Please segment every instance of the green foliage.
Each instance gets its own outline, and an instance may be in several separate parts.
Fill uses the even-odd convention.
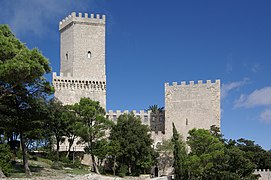
[[[112,128],[109,139],[114,142],[115,146],[120,146],[120,152],[117,152],[117,158],[116,162],[121,168],[124,164],[129,168],[129,173],[134,174],[138,174],[138,170],[143,170],[150,167],[153,163],[153,150],[151,146],[152,142],[151,136],[149,132],[150,131],[148,126],[141,124],[141,120],[132,113],[128,114],[121,115],[118,119],[117,124]]]
[[[53,164],[51,166],[52,169],[61,170],[63,169],[63,164],[61,162],[57,161],[53,162]]]
[[[105,136],[105,132],[110,129],[113,123],[109,120],[105,118],[105,110],[100,106],[99,102],[93,101],[88,98],[81,98],[80,102],[75,104],[71,108],[76,114],[78,120],[75,126],[76,126],[77,130],[76,132],[77,134],[80,138],[81,142],[86,143],[87,145],[85,149],[85,152],[92,155],[92,162],[93,170],[99,173],[95,158],[94,157],[95,153],[101,155],[96,151],[95,150],[96,146],[99,150],[100,146],[100,142]]]
[[[173,156],[173,152],[174,146],[172,140],[163,140],[161,144],[157,146],[158,158],[158,165],[162,170],[162,174],[166,174],[165,173],[166,168],[169,168],[173,166],[174,159]]]
[[[119,169],[118,174],[120,177],[123,177],[127,175],[128,171],[128,166],[124,164],[121,164]]]
[[[50,73],[51,69],[49,65],[49,61],[36,49],[30,50],[13,35],[8,26],[4,25],[0,25],[0,80],[1,78],[0,87],[0,100],[6,97],[23,95],[25,93],[34,93],[32,92],[28,92],[34,88],[41,88],[44,93],[52,90],[48,82],[42,77],[45,73]]]
[[[21,145],[23,153],[23,161],[26,173],[31,175],[27,159],[26,138],[36,138],[37,133],[27,134],[31,131],[35,131],[37,132],[41,131],[45,117],[44,106],[46,97],[52,93],[52,88],[47,80],[42,77],[45,73],[49,73],[51,69],[49,65],[49,61],[36,49],[30,50],[13,35],[7,25],[0,25],[0,80],[0,112],[6,117],[1,119],[0,126],[7,134],[18,133],[20,134]]]
[[[237,140],[237,147],[241,150],[247,153],[245,153],[246,158],[250,159],[256,166],[257,169],[271,169],[271,153],[265,150],[260,146],[254,143],[254,141],[249,140],[242,138]]]
[[[148,111],[152,111],[150,112],[155,113],[164,111],[164,107],[158,107],[158,105],[150,105],[147,110]]]
[[[225,140],[222,140],[222,135],[218,133],[214,133],[214,129],[210,131],[202,129],[193,129],[189,131],[189,134],[187,142],[191,149],[191,151],[185,163],[186,171],[186,178],[191,179],[257,179],[255,175],[251,174],[254,172],[255,166],[247,157],[246,159],[246,153],[240,149],[234,144],[236,143],[231,141],[227,144]]]
[[[102,139],[99,141],[97,141],[93,150],[93,154],[97,157],[100,162],[99,165],[101,165],[103,160],[104,158],[105,160],[105,158],[108,153],[109,149],[109,144],[106,139]]]
[[[47,112],[46,127],[47,133],[53,136],[56,141],[56,160],[60,159],[59,158],[59,152],[60,144],[65,138],[65,137],[70,135],[71,133],[72,126],[74,126],[76,120],[75,115],[75,113],[67,108],[67,107],[62,105],[62,103],[58,100],[54,98],[48,101],[46,108]]]
[[[12,154],[10,151],[10,149],[8,145],[4,144],[0,144],[0,168],[6,176],[8,176],[12,168],[11,162]]]
[[[185,169],[184,167],[185,161],[187,157],[187,153],[185,148],[185,144],[182,140],[175,127],[174,123],[172,123],[173,127],[173,138],[172,136],[173,150],[174,160],[173,164],[174,170],[174,178],[177,180],[178,180],[182,179],[185,175]]]

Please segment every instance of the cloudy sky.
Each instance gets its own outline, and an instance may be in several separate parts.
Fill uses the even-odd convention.
[[[197,0],[186,1],[178,0],[167,1],[157,0],[117,0],[111,1],[107,0],[78,0],[74,1],[62,0],[0,0],[0,23],[9,25],[18,38],[30,48],[38,47],[50,61],[54,72],[59,72],[59,41],[58,22],[73,11],[103,14],[107,14],[106,52],[107,74],[107,109],[133,110],[146,109],[149,105],[156,104],[164,107],[164,82],[177,82],[194,80],[221,79],[222,84],[221,93],[222,130],[226,138],[237,139],[243,137],[255,141],[266,149],[271,149],[271,39],[271,0],[259,0],[227,0],[222,1],[212,0],[201,1]],[[51,81],[51,75],[45,76]]]

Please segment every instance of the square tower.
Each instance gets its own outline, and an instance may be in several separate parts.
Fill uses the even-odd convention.
[[[82,17],[82,13],[77,14],[74,12],[59,23],[60,39],[60,77],[53,73],[53,83],[55,90],[55,97],[56,97],[65,104],[73,104],[80,101],[80,97],[87,97],[98,102],[106,109],[106,83],[105,60],[105,15],[100,16],[98,13],[95,17],[93,13],[89,16],[86,12]]]
[[[59,25],[60,37],[60,53],[61,63],[60,72],[66,75],[69,73],[74,77],[81,78],[90,78],[93,80],[101,81],[105,81],[106,77],[105,76],[105,15],[103,15],[101,19],[100,15],[96,15],[96,18],[92,13],[89,18],[86,12],[82,18],[82,13],[79,13],[77,18],[75,11],[65,19],[61,21]]]
[[[213,84],[209,79],[205,84],[200,79],[196,85],[193,80],[187,85],[185,81],[178,85],[176,81],[171,85],[168,83],[165,84],[165,133],[166,139],[172,138],[172,123],[174,122],[175,126],[177,130],[182,136],[185,141],[187,140],[189,130],[194,129],[192,128],[210,129],[210,126],[215,125],[220,128],[220,80],[216,80]]]

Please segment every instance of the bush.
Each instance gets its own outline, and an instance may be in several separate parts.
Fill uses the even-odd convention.
[[[8,145],[4,144],[0,144],[0,166],[3,172],[6,176],[8,176],[12,168],[12,164],[11,164],[12,162],[11,157],[12,159],[12,154]]]
[[[139,167],[132,172],[132,176],[140,176],[141,172],[141,169],[140,171]]]
[[[61,170],[63,169],[63,167],[62,163],[56,161],[54,162],[53,163],[51,166],[52,169]]]
[[[118,175],[121,177],[124,177],[128,172],[128,167],[129,166],[125,165],[122,164],[119,169]]]

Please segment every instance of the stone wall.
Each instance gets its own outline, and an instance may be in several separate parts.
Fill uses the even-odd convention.
[[[53,84],[55,91],[55,97],[59,99],[63,104],[74,104],[79,102],[81,98],[82,97],[86,97],[96,101],[99,101],[101,106],[105,108],[106,108],[106,82],[104,81],[90,81],[86,80],[83,78],[76,78],[69,76],[63,76],[62,72],[61,75],[57,77],[56,73],[53,73]]]
[[[173,84],[165,83],[165,127],[166,139],[169,139],[172,135],[172,123],[173,121],[178,131],[182,136],[185,141],[188,135],[188,131],[194,128],[200,128],[209,129],[211,125],[215,125],[220,127],[220,80],[216,80],[213,84],[210,79],[205,83],[201,80],[196,83],[195,85],[194,81],[190,81],[188,85],[186,82],[181,82],[181,84],[177,84],[177,82],[173,82]]]
[[[271,171],[268,169],[264,170],[266,169],[257,169],[259,170],[255,170],[254,174],[258,174],[262,177],[259,177],[259,180],[271,180]]]
[[[93,14],[91,14],[90,18],[86,12],[83,18],[82,13],[78,13],[78,17],[74,11],[73,13],[63,20],[59,24],[61,46],[60,49],[61,65],[60,70],[65,76],[69,72],[73,77],[80,78],[87,78],[94,81],[105,81],[106,77],[105,76],[105,14],[101,18],[98,13],[95,18]]]
[[[152,119],[151,111],[145,112],[147,111],[141,110],[138,112],[135,110],[134,110],[130,112],[133,112],[135,116],[140,118],[142,123],[142,124],[150,126]],[[119,110],[115,111],[109,110],[106,115],[109,120],[111,120],[116,123],[117,122],[117,118],[121,115],[129,112],[128,110],[122,111]],[[165,136],[163,135],[165,134],[161,132],[163,131],[155,131],[157,132],[152,131],[151,134],[151,136],[154,141],[154,147],[156,147],[157,143],[161,143]]]
[[[87,97],[95,101],[99,101],[102,107],[106,108],[106,83],[105,60],[105,15],[101,16],[98,13],[95,17],[94,13],[89,16],[86,12],[83,17],[82,13],[77,14],[74,12],[59,23],[60,39],[60,77],[53,73],[53,85],[55,89],[55,97],[57,98],[65,104],[73,104],[79,102],[82,97]]]

